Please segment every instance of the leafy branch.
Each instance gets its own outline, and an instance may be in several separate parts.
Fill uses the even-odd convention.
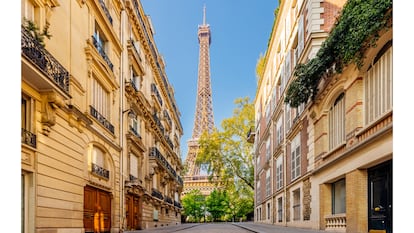
[[[311,59],[308,63],[297,65],[294,74],[297,78],[290,84],[286,93],[285,103],[289,103],[291,107],[296,107],[303,103],[307,102],[309,98],[315,98],[317,91],[317,86],[320,80],[323,75],[333,71],[341,73],[343,68],[352,62],[356,64],[358,69],[362,67],[365,52],[370,47],[374,47],[379,37],[379,33],[383,28],[387,29],[391,27],[392,9],[392,0],[349,0],[345,5],[328,38],[324,41],[315,58]]]
[[[31,20],[24,18],[23,26],[26,30],[30,32],[34,39],[39,42],[39,44],[45,47],[44,38],[50,39],[52,36],[49,31],[50,23],[46,21],[46,23],[42,31],[40,33],[40,30],[38,26]]]

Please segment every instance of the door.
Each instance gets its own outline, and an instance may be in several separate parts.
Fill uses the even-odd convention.
[[[130,195],[126,195],[126,211],[127,225],[127,229],[136,230],[140,230],[141,228],[141,215],[141,208],[139,198],[135,196]]]
[[[392,161],[389,161],[372,168],[368,170],[368,212],[369,210],[368,217],[369,217],[368,221],[369,233],[392,233]]]
[[[95,188],[90,186],[85,186],[84,191],[84,216],[83,221],[84,223],[85,233],[94,232],[94,225],[101,223],[94,223],[94,217],[96,213],[102,212],[102,215],[96,218],[102,218],[103,224],[102,229],[99,233],[110,232],[111,224],[111,202],[110,193]]]

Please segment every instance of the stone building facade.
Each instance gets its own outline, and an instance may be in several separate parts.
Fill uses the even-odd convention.
[[[342,73],[330,73],[321,79],[315,99],[294,108],[284,103],[287,88],[295,77],[293,73],[297,64],[306,62],[315,57],[322,43],[328,36],[346,1],[342,0],[288,0],[281,1],[265,57],[264,73],[258,82],[255,103],[256,122],[255,127],[248,135],[248,140],[254,144],[255,155],[255,221],[278,225],[322,229],[329,231],[350,232],[391,232],[392,222],[392,49],[392,29],[380,32],[376,47],[369,48],[365,53],[364,62],[365,66],[359,69],[353,63],[343,69]]]
[[[174,98],[174,91],[165,74],[164,63],[154,43],[151,21],[146,15],[139,0],[90,0],[62,1],[52,0],[42,1],[22,0],[21,58],[22,138],[21,148],[22,218],[22,232],[93,232],[98,226],[101,232],[118,232],[129,229],[143,229],[180,224],[181,214],[180,194],[184,185],[181,178],[180,139],[183,131],[180,121],[180,114]],[[36,32],[41,33],[46,26],[52,37],[43,39],[43,46],[34,36]],[[28,28],[27,19],[38,27],[38,31]]]

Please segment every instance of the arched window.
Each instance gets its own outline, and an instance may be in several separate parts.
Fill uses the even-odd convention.
[[[105,152],[101,149],[98,147],[94,146],[92,152],[91,160],[91,164],[92,170],[91,168],[92,173],[96,175],[104,178],[109,179],[109,171],[107,165],[105,161]]]
[[[345,139],[345,108],[344,93],[341,93],[336,99],[329,112],[329,149],[331,150],[343,143]]]
[[[392,101],[393,91],[392,93],[393,85],[393,75],[392,68],[393,70],[392,55],[392,44],[393,43],[389,42],[381,49],[377,56],[374,60],[373,65],[368,69],[366,78],[365,79],[365,123],[368,124],[376,120],[389,111],[392,110]]]

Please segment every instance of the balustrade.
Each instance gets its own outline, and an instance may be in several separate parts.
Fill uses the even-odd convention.
[[[26,144],[32,147],[36,148],[36,135],[27,130],[23,128],[22,127],[21,136],[21,142]]]
[[[23,55],[39,68],[41,72],[42,72],[62,90],[68,94],[69,92],[69,85],[70,79],[69,72],[33,37],[29,31],[22,26],[21,31],[21,51]]]
[[[346,214],[334,214],[336,215],[326,216],[325,219],[325,227],[327,231],[341,231],[345,232],[346,230]]]
[[[94,107],[90,106],[90,114],[99,122],[106,128],[111,132],[114,133],[114,126],[101,114],[97,111]]]
[[[109,174],[110,172],[104,168],[103,168],[96,164],[92,163],[92,173],[93,173],[99,176],[104,178],[109,179]]]

